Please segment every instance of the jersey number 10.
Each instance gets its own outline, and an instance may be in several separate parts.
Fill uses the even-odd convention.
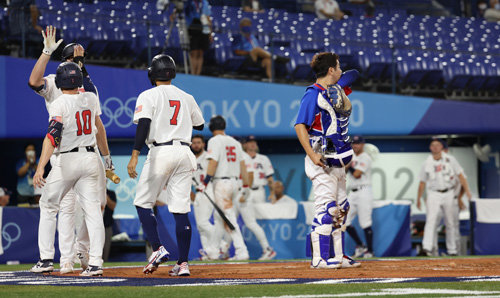
[[[236,160],[236,153],[234,152],[235,150],[235,146],[226,146],[227,160],[229,162],[235,162]]]
[[[80,111],[76,112],[75,116],[78,130],[77,131],[77,136],[81,136],[83,134],[82,133],[86,135],[91,134],[92,130],[91,119],[91,111],[89,110],[83,110],[81,114],[81,119],[80,116]],[[83,127],[82,125],[83,122]]]

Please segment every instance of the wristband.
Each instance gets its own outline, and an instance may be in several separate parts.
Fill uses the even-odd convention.
[[[353,167],[349,167],[348,170],[351,174],[354,174],[355,170]]]
[[[206,186],[211,180],[213,176],[207,174],[204,180],[203,179],[203,184]]]

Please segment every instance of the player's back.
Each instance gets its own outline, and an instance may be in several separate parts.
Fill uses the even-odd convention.
[[[192,96],[173,85],[160,85],[145,91],[139,95],[134,118],[136,122],[143,117],[151,119],[151,124],[147,142],[148,144],[157,143],[162,143],[174,140],[190,143],[193,126],[197,126],[203,124],[203,119],[201,116],[201,111],[197,113],[200,109]],[[195,114],[199,114],[199,116],[192,116]],[[201,117],[201,121],[197,118]]]
[[[63,131],[61,137],[61,142],[58,148],[59,152],[63,152],[71,150],[76,147],[95,146],[96,144],[96,137],[97,130],[95,124],[95,120],[98,110],[98,104],[96,95],[87,91],[86,93],[72,94],[64,94],[51,104],[49,112],[52,119],[60,117],[63,124]]]
[[[218,162],[216,171],[214,177],[218,178],[227,177],[232,178],[236,178],[240,176],[240,163],[243,159],[243,152],[240,143],[230,136],[224,135],[216,135],[209,140],[208,145],[208,151],[209,157],[217,161]]]

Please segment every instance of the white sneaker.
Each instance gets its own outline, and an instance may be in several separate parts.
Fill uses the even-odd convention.
[[[143,273],[148,274],[150,274],[157,270],[159,265],[164,262],[168,261],[169,255],[169,253],[162,245],[158,250],[153,252],[149,259],[149,263],[144,267],[143,272]]]
[[[62,265],[60,269],[60,274],[65,274],[72,273],[74,272],[73,265],[69,263],[66,263]]]
[[[363,256],[368,250],[367,247],[363,246],[356,246],[354,255],[352,256],[355,258],[359,258]]]
[[[172,276],[190,276],[189,266],[187,262],[184,262],[180,264],[180,265],[176,263],[173,268],[169,271],[169,275]]]
[[[249,255],[247,254],[244,254],[240,255],[236,255],[228,259],[230,261],[240,261],[249,260]]]
[[[208,255],[206,251],[203,249],[199,249],[200,259],[200,260],[204,261],[211,260],[211,259]]]
[[[333,258],[331,258],[327,260],[321,259],[313,259],[311,262],[310,268],[319,269],[337,269],[342,267],[342,264]]]
[[[353,259],[345,255],[344,254],[341,266],[343,268],[356,268],[361,266],[361,263],[356,261]]]
[[[77,256],[81,267],[84,271],[88,268],[89,264],[89,256],[87,252],[80,252],[82,253],[77,253]]]
[[[80,273],[80,276],[101,276],[103,275],[103,271],[102,267],[89,265],[87,268],[87,269]]]
[[[263,253],[259,259],[257,260],[270,260],[274,258],[277,254],[273,249],[272,247],[268,247]]]
[[[373,258],[374,256],[372,252],[366,252],[365,254],[364,252],[363,258]]]
[[[52,260],[39,260],[30,270],[31,272],[36,273],[48,273],[53,272],[54,269]]]

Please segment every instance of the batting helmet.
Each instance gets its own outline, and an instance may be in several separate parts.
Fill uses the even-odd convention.
[[[172,57],[168,55],[164,54],[160,54],[155,56],[152,60],[151,65],[148,69],[148,77],[154,87],[156,85],[155,81],[169,81],[175,78],[176,74],[176,66],[174,61]]]
[[[61,58],[63,62],[70,58],[72,58],[74,54],[74,50],[75,46],[81,46],[80,44],[76,43],[70,43],[64,47],[62,51]],[[84,52],[84,57],[86,56],[86,52]]]
[[[211,118],[209,122],[209,130],[213,132],[213,131],[218,130],[225,130],[226,126],[226,122],[223,116],[219,115],[216,115]]]
[[[55,83],[57,88],[64,89],[74,89],[82,86],[83,82],[83,77],[82,72],[80,68],[76,63],[72,62],[62,62],[58,67],[56,72]]]

